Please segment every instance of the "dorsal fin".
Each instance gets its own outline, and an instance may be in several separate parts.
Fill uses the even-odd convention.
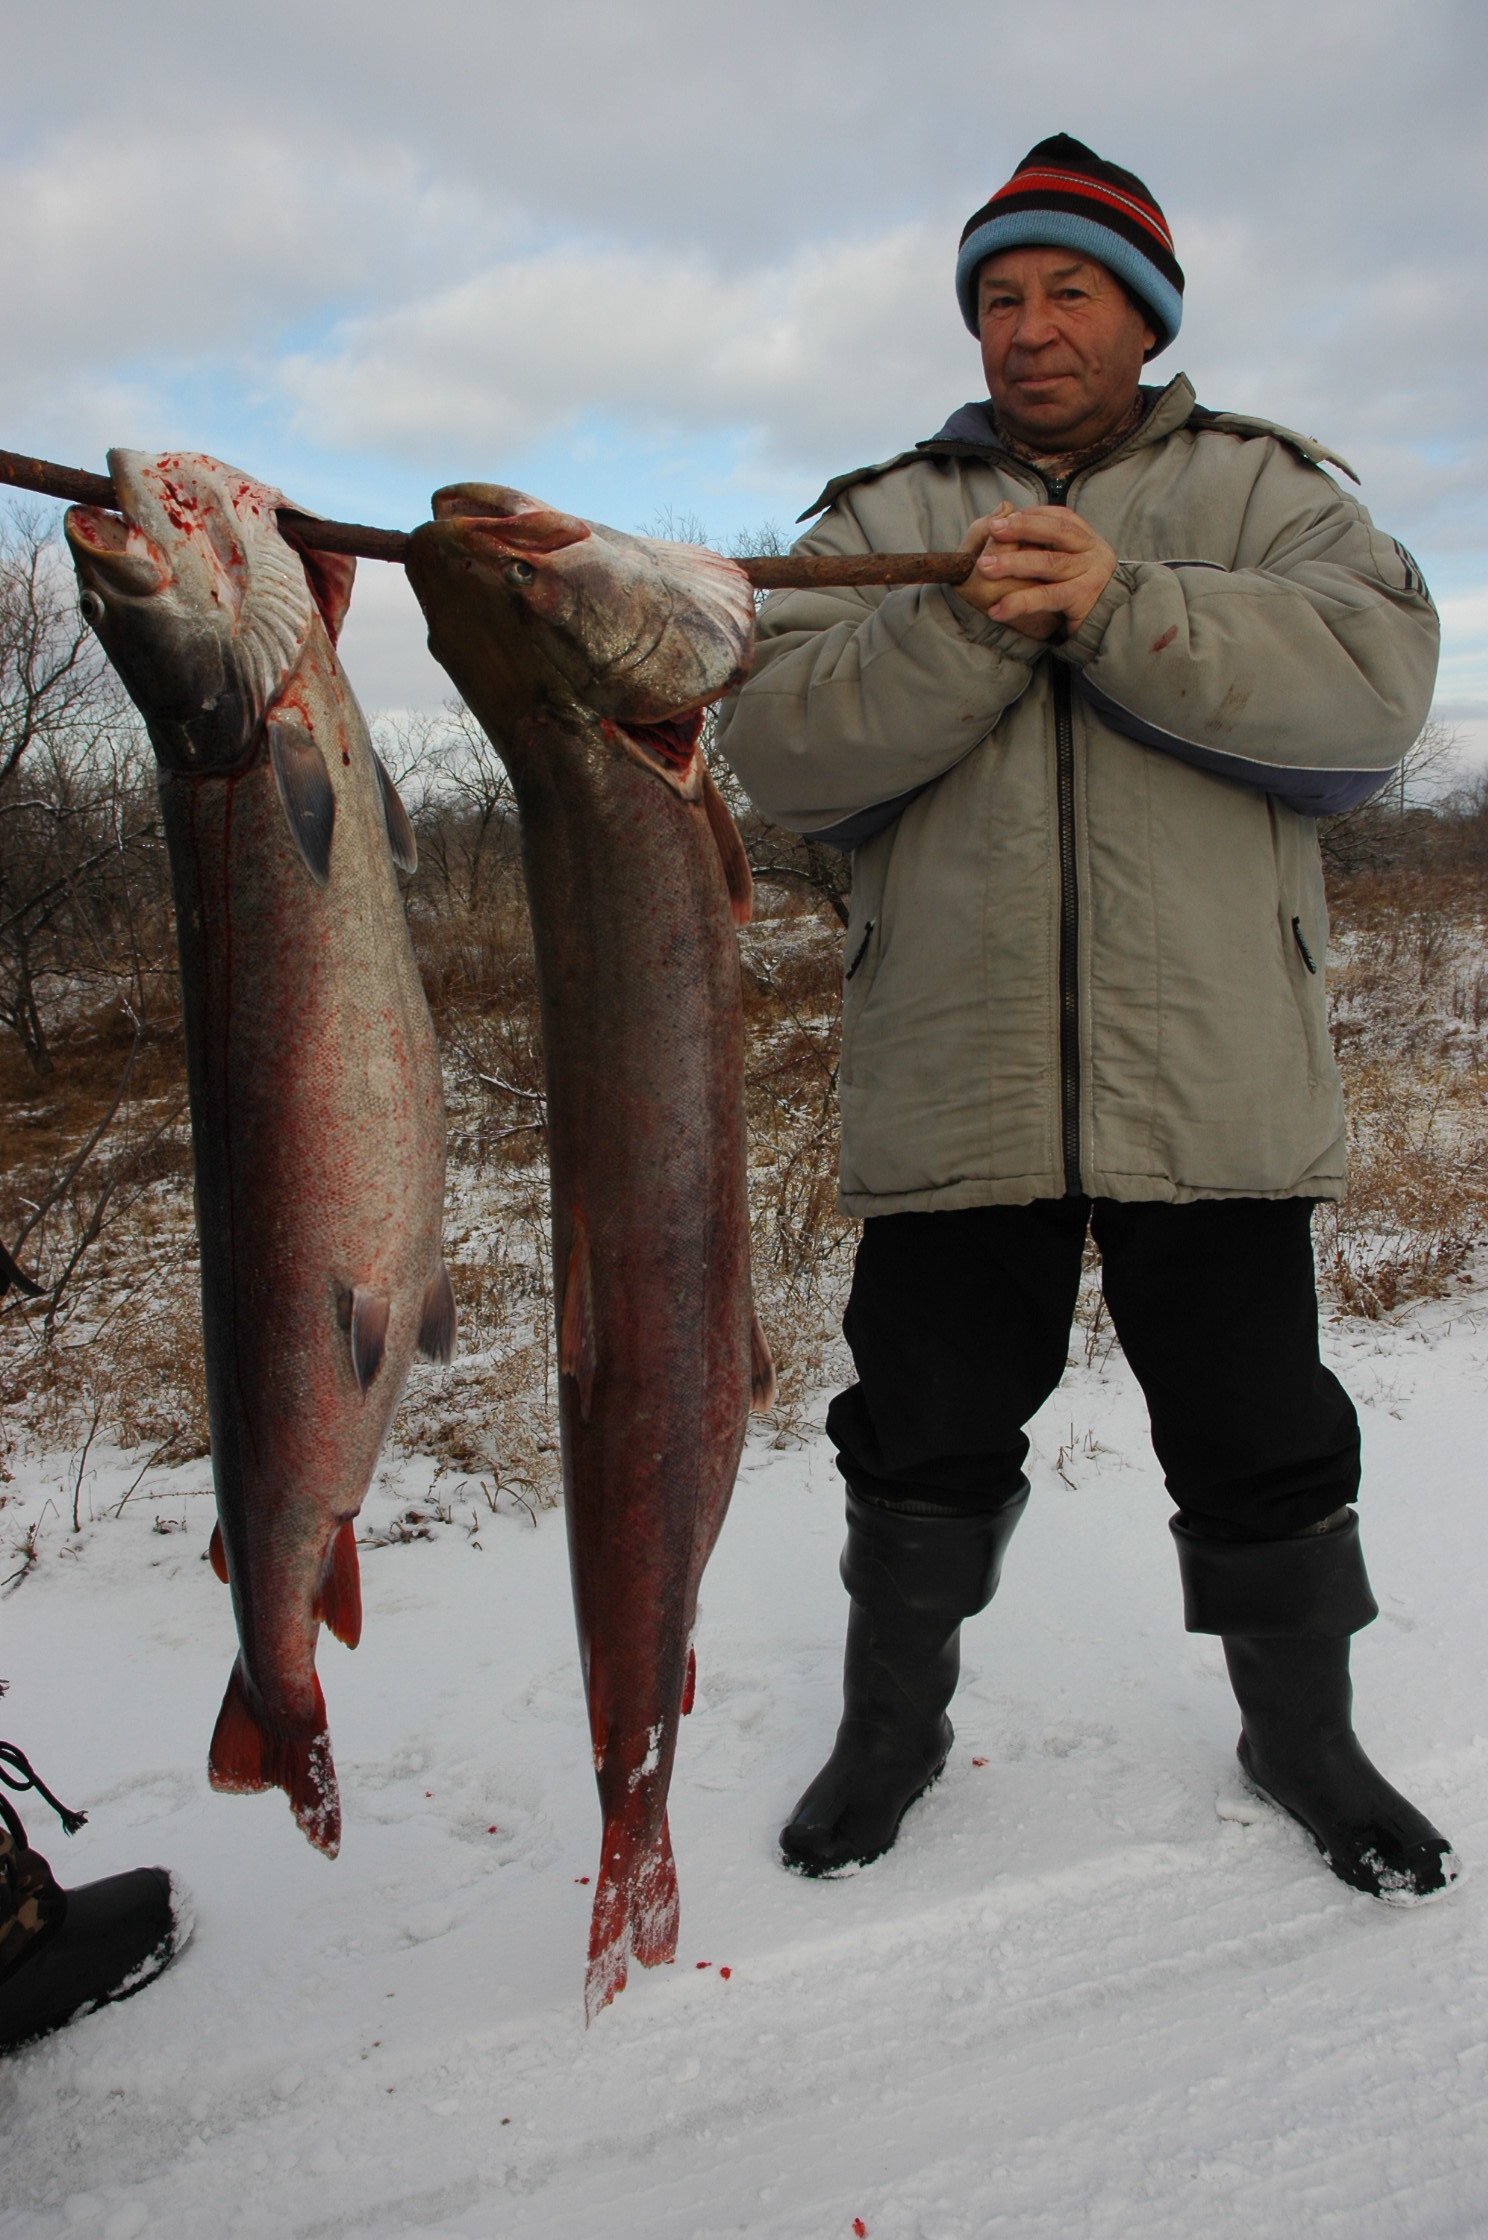
[[[703,805],[722,862],[733,917],[738,924],[748,923],[752,913],[752,876],[744,843],[732,816],[709,771],[703,766]]]

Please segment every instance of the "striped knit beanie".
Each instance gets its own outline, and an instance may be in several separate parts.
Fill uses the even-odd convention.
[[[1174,256],[1172,238],[1165,217],[1143,182],[1132,173],[1104,161],[1077,139],[1061,134],[1040,142],[1025,157],[1010,180],[970,217],[962,233],[956,273],[957,296],[967,328],[978,334],[977,279],[980,263],[996,252],[1023,246],[1067,247],[1104,265],[1140,300],[1159,336],[1149,358],[1173,341],[1181,324],[1184,275]]]

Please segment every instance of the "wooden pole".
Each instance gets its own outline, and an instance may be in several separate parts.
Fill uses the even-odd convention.
[[[819,555],[748,556],[736,560],[750,584],[760,589],[958,583],[969,574],[976,555],[957,552],[871,553],[843,556]],[[278,526],[289,541],[310,548],[401,564],[410,540],[406,532],[322,519],[283,507],[277,514]],[[109,477],[0,449],[0,483],[68,502],[114,508],[118,502]]]

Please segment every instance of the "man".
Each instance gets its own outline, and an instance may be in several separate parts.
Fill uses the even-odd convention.
[[[1321,470],[1321,446],[1270,424],[1200,408],[1186,379],[1143,388],[1140,369],[1177,334],[1184,282],[1163,214],[1140,180],[1064,135],[1039,144],[963,231],[955,284],[991,393],[912,451],[829,484],[807,552],[955,548],[979,557],[961,588],[792,592],[766,602],[754,674],[726,715],[722,744],[759,809],[785,827],[854,849],[841,1063],[841,1202],[865,1221],[845,1324],[858,1378],[827,1415],[847,1491],[845,1707],[834,1750],[781,1835],[786,1861],[812,1875],[878,1856],[946,1759],[961,1620],[986,1607],[1027,1494],[1025,1425],[1062,1376],[1087,1228],[1101,1252],[1106,1303],[1145,1399],[1169,1490],[1188,1629],[1220,1634],[1242,1717],[1241,1766],[1311,1832],[1335,1874],[1386,1901],[1414,1902],[1444,1890],[1460,1871],[1446,1839],[1372,1767],[1350,1730],[1349,1636],[1376,1615],[1357,1537],[1359,1438],[1351,1401],[1319,1360],[1310,1207],[1342,1190],[1345,1129],[1323,998],[1327,921],[1314,818],[1375,791],[1421,729],[1436,673],[1437,618],[1414,562]]]

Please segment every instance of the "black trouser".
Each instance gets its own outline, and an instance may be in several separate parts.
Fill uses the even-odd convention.
[[[1360,1440],[1353,1406],[1337,1379],[1320,1363],[1308,1200],[1204,1200],[1181,1205],[1072,1197],[1019,1206],[877,1216],[866,1221],[844,1324],[859,1381],[833,1400],[826,1421],[847,1483],[869,1501],[932,1501],[965,1511],[995,1507],[1015,1493],[1029,1445],[1022,1428],[1058,1384],[1066,1363],[1087,1224],[1101,1253],[1104,1296],[1122,1347],[1147,1399],[1154,1448],[1185,1522],[1209,1537],[1274,1541],[1303,1531],[1357,1497]]]

